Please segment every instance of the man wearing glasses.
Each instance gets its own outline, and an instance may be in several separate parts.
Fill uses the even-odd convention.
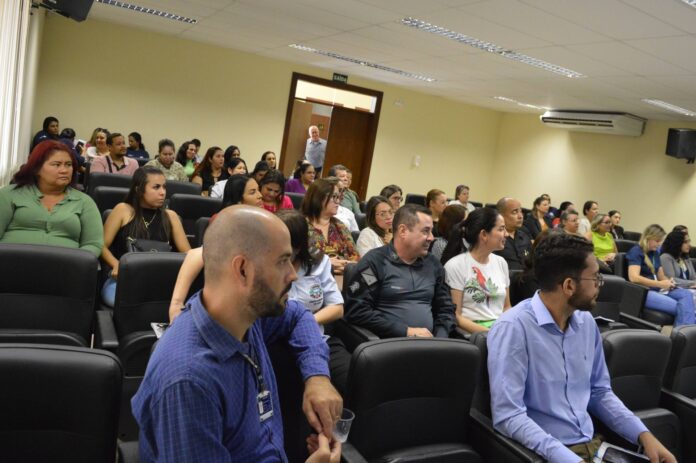
[[[540,289],[535,295],[504,313],[493,326],[488,336],[488,361],[493,422],[495,428],[552,462],[568,463],[589,462],[601,443],[599,436],[595,436],[590,412],[628,441],[641,444],[650,461],[676,463],[674,456],[650,433],[644,425],[613,393],[602,347],[602,338],[590,312],[594,305],[603,282],[591,243],[581,237],[559,232],[551,232],[537,243],[532,256],[534,273]]]

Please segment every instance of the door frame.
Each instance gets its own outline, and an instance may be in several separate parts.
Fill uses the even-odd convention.
[[[291,167],[285,165],[285,154],[288,141],[297,84],[298,80],[301,80],[328,87],[345,90],[357,93],[368,95],[376,98],[375,110],[369,127],[367,143],[366,142],[361,171],[361,177],[368,180],[361,185],[361,188],[357,192],[360,197],[365,197],[371,168],[383,96],[383,92],[353,85],[304,74],[293,72],[289,94],[285,121],[283,138],[281,148],[281,171],[285,171],[285,169]]]

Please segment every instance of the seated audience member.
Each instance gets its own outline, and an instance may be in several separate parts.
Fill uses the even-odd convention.
[[[166,179],[161,171],[153,167],[142,167],[135,172],[131,186],[125,201],[116,205],[104,224],[104,243],[100,258],[111,268],[110,275],[102,289],[102,301],[113,308],[119,268],[119,260],[138,239],[168,243],[170,247],[180,252],[189,252],[190,246],[181,222],[178,216],[175,212],[164,207],[166,192]]]
[[[108,173],[131,176],[139,167],[138,162],[125,156],[127,151],[125,136],[119,133],[111,133],[107,138],[107,144],[109,148],[109,154],[97,157],[92,160],[90,172],[101,172]]]
[[[200,152],[201,142],[198,138],[194,138],[189,141],[195,146],[195,162],[196,164],[200,164],[203,160],[199,153]]]
[[[348,192],[352,193],[355,197],[358,204],[358,209],[360,212],[360,199],[358,196],[357,192],[351,190],[352,181],[353,177],[352,172],[350,169],[346,168],[346,188]]]
[[[591,231],[584,236],[593,244],[595,256],[602,261],[610,265],[612,265],[618,251],[611,233],[611,219],[608,215],[599,213],[592,219]]]
[[[263,197],[263,207],[270,212],[274,213],[282,209],[293,209],[293,204],[290,198],[285,195],[285,179],[283,175],[280,171],[274,169],[268,171],[264,176],[259,183],[260,190]]]
[[[690,236],[680,231],[672,231],[666,237],[661,247],[660,260],[665,276],[673,280],[679,288],[696,289],[696,272],[690,258]]]
[[[362,230],[357,241],[356,245],[358,253],[363,256],[370,250],[381,247],[389,243],[392,238],[392,224],[394,213],[388,200],[382,196],[374,196],[367,202],[366,217],[367,226]]]
[[[77,176],[76,169],[77,163],[68,146],[53,140],[45,140],[37,145],[32,151],[27,161],[13,177],[12,183],[0,189],[0,243],[52,245],[85,250],[99,257],[103,243],[103,228],[100,214],[94,202],[90,197],[74,188]]]
[[[289,192],[305,194],[310,185],[315,179],[315,170],[313,165],[308,160],[299,160],[298,165],[293,173],[293,177],[286,182],[285,191]]]
[[[552,221],[553,228],[559,227],[561,223],[561,215],[566,211],[570,210],[577,211],[573,203],[569,201],[563,201],[560,205],[555,216]]]
[[[426,195],[426,205],[431,212],[432,216],[433,226],[432,232],[434,237],[440,236],[438,226],[440,217],[447,205],[447,198],[444,192],[438,189],[431,189]]]
[[[552,231],[536,243],[533,256],[534,272],[540,291],[504,313],[493,326],[488,336],[488,357],[493,425],[501,433],[517,441],[550,462],[590,462],[601,443],[601,436],[595,434],[591,414],[630,442],[642,445],[645,453],[652,461],[676,463],[674,458],[643,424],[613,393],[602,347],[602,338],[590,311],[595,306],[602,280],[592,247],[584,238]]]
[[[456,322],[460,328],[470,333],[489,330],[502,313],[510,307],[509,287],[510,281],[508,266],[505,259],[492,253],[504,249],[507,234],[504,219],[496,210],[489,208],[480,208],[468,215],[467,219],[455,226],[460,233],[460,237],[447,246],[442,259],[445,263],[446,281],[450,288],[451,296],[456,308]],[[465,240],[471,246],[468,251],[461,240]]]
[[[334,422],[341,416],[342,400],[329,381],[328,349],[310,312],[297,302],[287,300],[290,284],[296,279],[289,233],[284,224],[271,214],[260,209],[237,206],[222,211],[206,233],[204,245],[205,283],[203,290],[190,299],[186,307],[160,340],[150,359],[142,384],[132,401],[133,413],[140,427],[140,459],[145,462],[164,461],[286,461],[283,442],[283,428],[276,382],[266,344],[285,338],[296,357],[305,385],[303,409],[310,424],[320,435],[314,437],[308,462],[339,461],[340,444],[334,443],[329,447]]]
[[[665,275],[657,250],[665,236],[665,231],[661,226],[653,224],[647,227],[641,236],[639,244],[630,249],[626,254],[629,281],[649,288],[645,304],[645,308],[667,313],[675,317],[674,326],[696,323],[694,301],[690,291],[676,287],[676,283]]]
[[[197,146],[191,141],[185,141],[180,147],[177,152],[176,161],[183,166],[186,174],[190,180],[199,164],[196,154],[197,152]]]
[[[350,232],[359,232],[360,230],[358,226],[357,221],[353,212],[349,209],[339,204],[337,210],[335,218],[339,220],[347,227]],[[339,188],[339,197],[342,202],[346,191],[344,184],[339,180],[338,184]],[[336,178],[334,177],[325,177],[328,178]]]
[[[682,225],[675,225],[672,231],[679,231],[687,235],[689,234],[688,228],[686,226]]]
[[[536,239],[539,234],[551,228],[551,221],[547,216],[549,209],[549,201],[541,195],[535,199],[533,203],[533,207],[530,213],[525,218],[522,225],[529,235],[533,240]]]
[[[620,211],[615,210],[611,210],[608,214],[611,220],[612,224],[610,232],[614,239],[624,239],[624,229],[620,225],[621,219],[622,217]]]
[[[261,159],[263,161],[267,162],[268,165],[270,169],[277,169],[276,156],[276,154],[272,151],[267,151],[262,154]]]
[[[32,150],[41,142],[47,140],[53,140],[57,141],[60,137],[59,136],[60,131],[59,127],[59,123],[58,119],[52,116],[49,116],[44,119],[42,126],[42,130],[36,133],[32,140],[31,149]]]
[[[583,207],[583,211],[584,217],[581,218],[578,233],[584,236],[591,231],[591,223],[592,221],[599,211],[598,204],[597,202],[590,200],[584,203]]]
[[[509,269],[514,270],[524,270],[526,261],[531,253],[532,241],[530,237],[522,227],[523,221],[523,217],[521,203],[514,198],[504,197],[499,200],[496,205],[497,211],[503,216],[508,234],[505,243],[505,248],[501,251],[495,251],[496,254],[504,258],[508,264]]]
[[[248,173],[245,161],[239,157],[232,157],[227,161],[225,161],[225,170],[230,177],[234,175],[247,175]],[[229,178],[216,182],[210,190],[210,197],[215,198],[222,198]]]
[[[397,185],[392,184],[385,187],[381,190],[380,195],[387,198],[391,204],[392,208],[395,212],[400,208],[404,200],[403,196],[403,192],[401,188]]]
[[[225,149],[224,154],[225,160],[226,162],[230,160],[231,158],[236,157],[241,157],[241,152],[239,148],[235,145],[230,145]]]
[[[442,214],[439,225],[441,236],[437,237],[433,242],[430,251],[438,260],[441,260],[444,251],[455,225],[464,220],[467,215],[467,210],[464,206],[457,204],[451,204],[446,207]]]
[[[169,139],[163,139],[159,141],[158,150],[158,154],[156,158],[148,162],[146,166],[155,168],[160,170],[167,180],[171,180],[185,182],[189,180],[182,165],[175,160],[175,147],[174,142]]]
[[[348,178],[348,170],[344,165],[339,164],[331,167],[328,172],[328,177],[336,177],[340,181],[342,194],[341,206],[347,209],[354,214],[361,213],[358,199],[356,194],[348,189],[349,185]]]
[[[85,157],[90,161],[97,157],[107,156],[110,151],[107,143],[107,139],[111,133],[107,129],[101,128],[96,128],[93,132],[89,141],[86,146],[86,153]]]
[[[83,171],[83,167],[86,161],[82,154],[84,148],[81,144],[75,145],[76,132],[71,128],[65,128],[60,133],[58,141],[64,144],[70,148],[72,153],[77,160],[79,168],[78,171]]]
[[[469,198],[470,188],[466,185],[458,185],[455,190],[455,199],[449,202],[449,205],[459,205],[465,207],[468,213],[473,212],[476,207],[468,202]]]
[[[322,252],[330,257],[334,274],[342,274],[346,264],[359,259],[351,234],[344,224],[335,217],[340,203],[339,182],[336,178],[331,177],[324,179],[319,179],[312,183],[304,197],[301,209],[309,225],[309,239],[310,247]]]
[[[211,188],[219,181],[227,179],[230,176],[224,168],[224,153],[221,148],[214,146],[208,149],[201,164],[197,166],[191,179],[192,182],[201,185],[201,194],[209,197]]]
[[[390,244],[373,250],[366,254],[357,265],[356,278],[349,286],[345,303],[345,319],[352,324],[366,328],[381,338],[400,337],[449,337],[455,323],[455,308],[445,280],[445,272],[439,261],[427,251],[432,241],[432,220],[428,209],[419,205],[407,204],[396,212],[393,222],[393,239]]]
[[[556,207],[551,206],[552,202],[551,198],[549,194],[544,193],[539,196],[546,200],[547,200],[549,204],[549,207],[547,212],[545,216],[548,220],[548,223],[552,223],[553,219],[559,215],[559,211]]]
[[[263,178],[269,170],[271,170],[266,161],[257,162],[251,175],[259,184]]]
[[[133,158],[137,160],[148,161],[150,160],[150,156],[142,142],[142,136],[137,132],[131,132],[128,136],[128,142],[127,157]]]

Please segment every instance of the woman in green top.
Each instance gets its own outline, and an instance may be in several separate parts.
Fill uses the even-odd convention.
[[[591,225],[591,230],[585,237],[593,243],[595,256],[600,260],[610,265],[612,264],[617,253],[617,248],[611,232],[612,222],[611,217],[605,214],[598,213],[592,220]]]
[[[73,188],[77,176],[75,168],[78,164],[71,151],[65,144],[51,140],[39,143],[31,153],[27,161],[14,176],[12,184],[0,189],[0,243],[33,244],[49,245],[84,249],[99,257],[103,244],[103,229],[100,214],[93,200],[85,194]]]
[[[183,167],[189,181],[193,175],[195,170],[198,165],[196,157],[196,146],[192,141],[187,141],[182,144],[177,153],[176,158],[176,162],[180,163]]]

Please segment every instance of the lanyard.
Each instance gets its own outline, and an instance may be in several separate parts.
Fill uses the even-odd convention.
[[[256,356],[255,351],[252,345],[250,343],[250,356],[244,353],[240,353],[253,369],[255,374],[255,378],[257,386],[259,392],[262,392],[266,390],[261,368]]]

